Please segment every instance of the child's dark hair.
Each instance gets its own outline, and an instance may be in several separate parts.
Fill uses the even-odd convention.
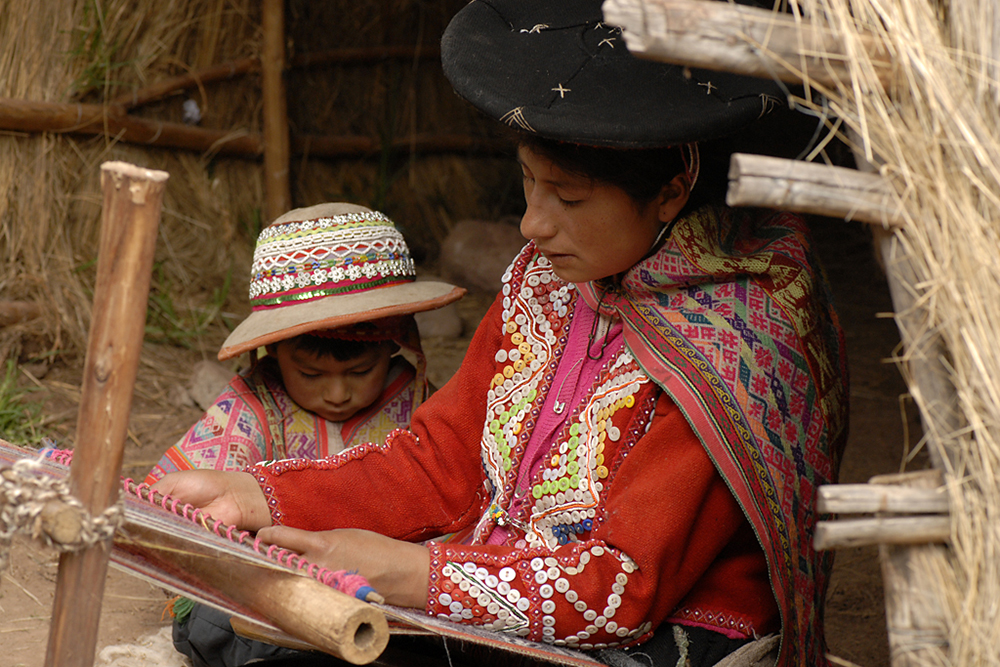
[[[638,209],[645,207],[659,195],[663,187],[668,184],[679,174],[684,174],[686,170],[680,147],[641,149],[625,149],[585,146],[518,133],[511,139],[519,145],[547,159],[564,171],[618,187],[630,197]],[[728,151],[723,156],[715,144],[703,143],[699,145],[701,167],[698,179],[686,205],[679,213],[679,218],[711,201],[724,201],[727,183]]]
[[[295,349],[311,354],[319,358],[332,357],[337,361],[344,362],[354,359],[373,349],[389,343],[389,341],[381,341],[355,340],[304,334],[286,341],[293,345]]]

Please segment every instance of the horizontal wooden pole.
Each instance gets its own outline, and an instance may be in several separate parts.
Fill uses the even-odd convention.
[[[259,72],[261,68],[260,58],[249,57],[211,66],[167,79],[144,88],[120,95],[112,100],[111,104],[120,106],[126,110],[138,107],[163,98],[218,81],[230,79],[253,72]],[[288,63],[291,68],[306,68],[338,64],[367,64],[392,59],[436,59],[440,57],[440,49],[435,46],[377,46],[334,49],[314,53],[300,54],[290,58]]]
[[[702,0],[606,0],[603,9],[606,21],[624,29],[623,36],[629,50],[637,56],[689,66],[781,80],[792,83],[815,83],[823,86],[850,85],[849,57],[839,37],[831,31],[784,13],[727,2],[706,2]],[[884,86],[891,73],[891,62],[878,38],[870,35],[862,38],[863,44]]]
[[[889,185],[880,176],[851,169],[752,154],[733,154],[730,167],[727,203],[731,206],[759,206],[898,227],[904,222]]]
[[[0,130],[27,132],[46,132],[106,136],[112,139],[133,144],[205,152],[231,157],[259,159],[263,152],[263,140],[260,135],[241,131],[214,130],[129,116],[118,107],[77,104],[61,104],[0,98]],[[308,135],[300,135],[291,139],[292,152],[301,155],[331,158],[362,157],[379,153],[382,144],[374,139],[354,136],[335,137]],[[411,150],[423,153],[442,153],[475,151],[493,154],[504,150],[505,143],[498,140],[482,139],[466,135],[418,135],[396,139],[390,146],[390,150],[403,152]]]
[[[252,71],[258,71],[261,65],[258,57],[248,57],[212,66],[183,75],[169,78],[133,92],[121,94],[111,101],[111,105],[118,105],[125,109],[132,109],[169,96],[213,82],[234,78]]]
[[[950,520],[949,516],[931,515],[901,517],[881,517],[818,522],[814,537],[814,546],[816,550],[821,550],[883,544],[921,544],[947,542],[950,538]]]
[[[205,152],[211,150],[221,155],[255,156],[261,153],[261,142],[259,137],[245,133],[197,128],[178,123],[163,122],[128,116],[118,107],[81,104],[64,104],[0,98],[0,129],[9,131],[66,133],[90,135],[102,135],[132,144],[149,145]]]
[[[821,486],[818,491],[818,511],[822,513],[874,513],[878,512],[914,514],[940,514],[949,512],[949,501],[944,488],[926,489],[868,484],[837,484]]]

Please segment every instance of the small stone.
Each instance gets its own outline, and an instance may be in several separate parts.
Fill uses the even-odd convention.
[[[454,304],[450,304],[444,308],[416,313],[415,318],[421,338],[433,337],[454,338],[460,338],[463,332],[463,323]]]
[[[170,389],[167,397],[168,403],[176,407],[197,407],[197,404],[187,389],[182,384],[174,384]]]
[[[195,364],[188,390],[191,398],[202,410],[207,410],[225,389],[235,374],[231,369],[215,361],[203,360]]]
[[[502,288],[502,275],[527,241],[521,236],[518,225],[511,222],[490,222],[478,220],[465,220],[457,223],[442,243],[440,258],[441,271],[445,279],[472,290],[478,290],[496,293]]]

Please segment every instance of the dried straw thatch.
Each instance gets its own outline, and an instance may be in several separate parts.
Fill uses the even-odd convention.
[[[846,45],[852,78],[837,87],[823,88],[824,96],[801,101],[819,113],[829,113],[831,126],[840,119],[849,131],[841,133],[893,185],[907,224],[897,235],[898,261],[908,261],[915,273],[913,298],[921,316],[896,315],[909,327],[921,320],[922,330],[905,332],[915,340],[922,340],[921,348],[907,350],[910,355],[929,352],[945,371],[946,384],[957,392],[957,420],[946,419],[940,400],[910,383],[931,443],[940,449],[952,499],[952,540],[949,560],[927,568],[921,575],[945,602],[949,643],[945,651],[921,651],[923,664],[1000,665],[1000,569],[995,558],[1000,548],[1000,376],[1000,134],[1000,46],[997,41],[1000,8],[994,0],[805,0],[796,7],[805,17],[834,29]],[[895,69],[890,84],[882,86],[861,37],[865,32],[877,35],[887,47]]]
[[[85,343],[100,211],[99,164],[112,158],[170,172],[157,251],[151,317],[180,337],[223,324],[217,312],[245,313],[249,260],[263,209],[264,191],[260,161],[128,145],[111,138],[0,133],[0,299],[41,303],[43,317],[0,329],[0,360],[11,355],[78,355]],[[260,3],[253,0],[72,0],[44,3],[7,0],[0,15],[0,97],[43,102],[103,104],[174,76],[257,55],[261,44]],[[514,196],[495,157],[426,155],[386,151],[372,156],[334,161],[293,154],[291,186],[294,206],[304,206],[328,200],[349,200],[383,209],[402,226],[418,258],[433,258],[439,242],[457,218],[499,214]],[[286,75],[291,133],[365,136],[387,144],[420,133],[450,132],[483,136],[490,130],[451,91],[435,59],[399,60],[292,70]],[[286,31],[289,56],[338,48],[387,45],[436,47],[443,28],[462,0],[386,0],[382,2],[291,0],[287,5]],[[188,96],[200,104],[202,127],[241,133],[261,133],[260,75],[252,73],[209,84],[133,109],[134,116],[181,123],[183,102]]]

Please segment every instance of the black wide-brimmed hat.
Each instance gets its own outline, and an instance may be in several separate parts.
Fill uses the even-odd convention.
[[[628,52],[619,28],[603,23],[600,0],[474,0],[457,13],[443,34],[441,55],[444,72],[458,94],[489,115],[513,127],[548,138],[588,145],[630,148],[662,147],[727,136],[758,118],[786,97],[777,83],[767,80],[638,59]]]

